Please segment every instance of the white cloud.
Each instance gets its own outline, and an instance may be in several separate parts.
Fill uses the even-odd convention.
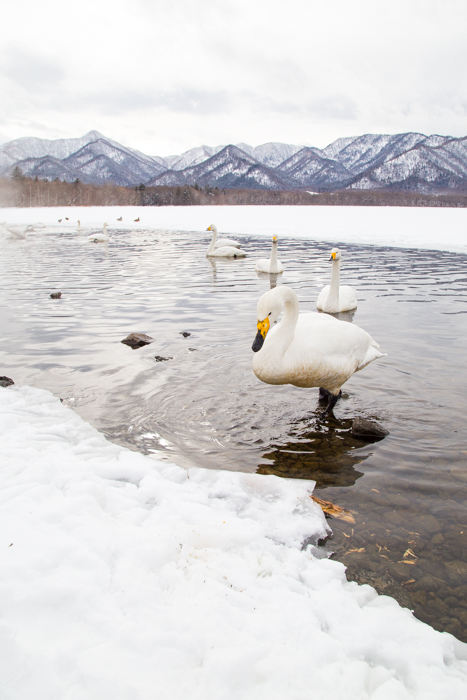
[[[244,141],[255,145],[270,140],[312,144],[321,147],[340,136],[370,132],[422,131],[464,135],[466,131],[467,80],[464,71],[467,55],[464,33],[467,10],[464,0],[394,0],[390,2],[375,0],[287,0],[207,0],[203,2],[155,0],[51,0],[42,5],[33,0],[19,0],[2,13],[3,24],[7,27],[1,52],[0,91],[2,95],[0,130],[13,138],[26,135],[54,137],[76,136],[94,128],[124,143],[150,153],[179,152],[194,145]]]

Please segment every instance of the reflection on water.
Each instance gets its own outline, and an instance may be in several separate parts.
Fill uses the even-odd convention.
[[[325,421],[317,420],[314,425],[306,427],[301,422],[290,429],[288,434],[289,440],[270,445],[268,450],[262,456],[263,460],[258,469],[259,473],[302,479],[311,479],[316,481],[316,488],[343,486],[352,486],[364,473],[354,468],[372,454],[367,450],[368,444],[356,439],[351,433],[352,422],[349,418],[338,422],[332,414]]]
[[[347,246],[340,279],[357,290],[358,308],[352,321],[369,332],[388,355],[350,378],[332,416],[322,417],[316,389],[263,385],[251,372],[251,346],[256,330],[256,308],[259,297],[273,285],[289,284],[298,294],[302,311],[314,310],[320,288],[329,282],[328,243],[281,240],[282,276],[255,275],[255,263],[270,247],[268,240],[244,239],[248,257],[242,260],[206,259],[208,236],[166,231],[121,232],[112,230],[108,245],[87,243],[88,230],[80,235],[61,232],[41,233],[22,241],[6,241],[1,259],[0,342],[1,372],[18,382],[50,389],[111,439],[132,449],[183,464],[266,473],[316,480],[322,496],[354,512],[355,526],[332,519],[333,536],[324,547],[347,563],[349,576],[391,594],[435,626],[467,639],[467,548],[467,404],[465,358],[467,343],[467,256],[436,252]],[[377,421],[390,432],[384,440],[370,444],[359,442],[350,434],[351,422],[357,415]],[[134,351],[119,342],[133,331],[154,337],[153,343]],[[53,291],[62,291],[62,299],[49,299]]]

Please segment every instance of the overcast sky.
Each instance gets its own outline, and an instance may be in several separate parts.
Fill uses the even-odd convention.
[[[58,138],[80,136],[93,129],[150,155],[169,155],[196,146],[245,142],[255,146],[272,140],[323,147],[338,137],[370,133],[414,132],[467,135],[467,2],[463,0],[46,0],[18,0],[3,4],[0,55],[0,143],[23,136]]]

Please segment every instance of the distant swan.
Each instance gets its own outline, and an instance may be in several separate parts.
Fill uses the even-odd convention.
[[[206,254],[207,257],[221,257],[236,258],[245,257],[246,253],[232,246],[228,246],[216,247],[217,233],[217,228],[211,225],[207,230],[213,230],[213,236],[210,245]]]
[[[103,231],[104,232],[100,233],[93,234],[88,237],[88,241],[93,242],[105,242],[109,241],[109,236],[107,232],[107,228],[108,224],[104,222],[103,227]]]
[[[2,226],[3,230],[8,234],[10,239],[21,240],[26,239],[28,230],[30,228],[22,229],[21,227],[13,226],[9,226],[5,221]]]
[[[277,253],[278,241],[277,236],[272,236],[272,244],[271,255],[270,259],[259,259],[256,264],[255,269],[257,272],[274,273],[283,273],[283,266],[281,262],[277,260]]]
[[[355,292],[353,288],[346,285],[340,287],[340,267],[341,253],[338,248],[332,248],[330,260],[333,260],[331,279],[331,284],[324,287],[318,296],[317,305],[318,310],[323,311],[330,314],[353,310],[357,308],[357,302]]]
[[[224,247],[226,246],[230,247],[241,248],[241,243],[231,239],[225,238],[217,239],[218,231],[217,227],[213,224],[212,224],[206,229],[213,232],[213,236],[216,240],[215,244],[215,248]]]
[[[376,349],[378,345],[365,330],[325,314],[308,313],[300,314],[298,298],[293,290],[285,286],[279,286],[263,294],[259,300],[257,309],[258,321],[258,331],[252,347],[255,354],[253,361],[253,371],[260,380],[269,384],[290,384],[300,387],[320,387],[320,397],[327,396],[328,402],[327,411],[331,411],[340,395],[341,387],[355,372],[362,369],[371,362],[384,355]],[[284,309],[283,318],[277,326],[273,325]]]

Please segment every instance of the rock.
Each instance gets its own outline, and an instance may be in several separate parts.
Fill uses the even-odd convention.
[[[133,349],[136,349],[151,343],[155,339],[143,333],[131,333],[125,338],[120,342],[129,346]]]
[[[182,332],[178,333],[180,334],[185,338],[191,336],[191,333],[189,332]]]
[[[459,560],[454,560],[456,561],[447,562],[445,565],[448,571],[453,572],[463,577],[467,577],[467,563]]]
[[[389,434],[389,432],[375,422],[357,416],[353,421],[351,430],[352,436],[363,439],[379,439],[383,438]]]
[[[0,379],[0,387],[7,387],[13,385],[14,385],[14,381],[11,379],[5,376],[1,376]]]
[[[62,293],[60,292],[55,292],[50,294],[50,298],[55,299],[60,299],[62,295]]]
[[[415,517],[407,521],[406,527],[410,531],[415,531],[420,534],[427,533],[430,535],[433,535],[441,530],[441,527],[438,520],[434,516],[430,514],[422,514]]]
[[[170,356],[168,357],[164,357],[157,355],[153,358],[157,361],[155,362],[161,362],[171,360],[174,358]]]

